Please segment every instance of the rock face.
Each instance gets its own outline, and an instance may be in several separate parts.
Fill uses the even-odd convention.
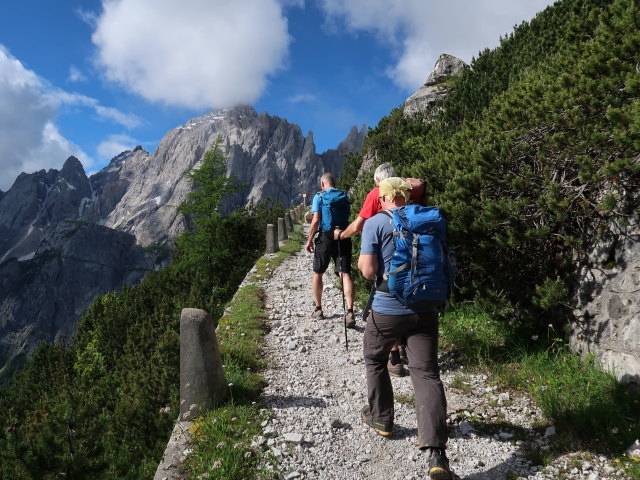
[[[346,153],[360,150],[367,128],[353,129],[337,148],[317,155],[311,131],[304,137],[298,126],[265,113],[259,114],[251,107],[242,106],[213,112],[168,132],[154,153],[150,154],[139,147],[116,156],[106,168],[88,178],[77,158],[70,157],[61,169],[21,174],[7,192],[0,192],[0,382],[43,341],[68,340],[75,329],[77,322],[94,297],[139,282],[148,271],[162,267],[169,259],[156,253],[145,253],[141,246],[170,243],[185,227],[177,208],[192,187],[184,175],[200,161],[208,148],[220,137],[228,154],[227,172],[247,186],[224,204],[226,209],[271,198],[287,206],[300,201],[302,192],[316,192],[321,174],[327,171],[341,173]]]
[[[60,171],[51,169],[47,173],[43,170],[28,175],[23,173],[17,178],[14,184],[0,200],[0,263],[10,257],[23,258],[33,254],[43,237],[43,229],[66,219],[75,219],[79,218],[81,206],[92,199],[91,187],[80,162],[74,157],[70,157]]]
[[[280,118],[263,113],[259,114],[252,108],[246,106],[216,111],[188,123],[169,132],[152,155],[140,152],[126,159],[117,177],[113,177],[109,186],[114,182],[130,182],[117,205],[101,220],[104,225],[134,234],[139,244],[168,243],[184,228],[183,220],[176,210],[191,188],[185,174],[197,165],[206,151],[220,136],[223,140],[223,146],[228,153],[227,173],[236,177],[246,187],[228,200],[225,205],[226,211],[238,205],[258,202],[266,198],[279,201],[286,206],[301,200],[301,193],[318,191],[319,177],[326,171],[341,174],[345,153],[359,150],[366,134],[365,126],[359,131],[354,128],[336,150],[330,150],[320,155],[316,153],[312,132],[303,137],[299,127]],[[114,186],[114,196],[119,190]]]
[[[444,98],[447,94],[449,88],[446,82],[450,77],[456,74],[468,66],[466,63],[454,56],[446,54],[441,54],[435,64],[434,69],[429,75],[425,84],[405,101],[403,112],[405,116],[413,116],[426,110],[432,104]]]
[[[147,272],[157,269],[165,258],[157,252],[146,252],[142,247],[135,245],[135,238],[131,235],[92,223],[73,221],[62,221],[43,232],[44,240],[40,243],[32,259],[22,261],[12,258],[0,265],[0,361],[7,371],[1,372],[3,377],[7,376],[24,361],[40,342],[68,341],[74,333],[77,321],[96,296],[119,289],[125,284],[134,284],[139,282]]]
[[[638,218],[629,226],[615,228],[614,233],[607,241],[603,241],[593,249],[588,264],[582,267],[579,273],[579,283],[573,301],[577,308],[573,311],[576,319],[570,340],[572,349],[584,355],[590,353],[595,355],[601,365],[613,372],[620,381],[640,383],[640,222]]]

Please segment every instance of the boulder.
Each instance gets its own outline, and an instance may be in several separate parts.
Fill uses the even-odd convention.
[[[466,63],[456,57],[446,54],[441,54],[435,64],[434,69],[429,75],[424,85],[406,100],[404,104],[403,114],[406,116],[414,116],[427,110],[433,104],[445,98],[450,87],[445,83],[451,76],[455,75],[465,68],[468,67]]]

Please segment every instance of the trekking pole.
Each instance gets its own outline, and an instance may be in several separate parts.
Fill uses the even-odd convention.
[[[344,292],[344,283],[342,275],[343,273],[339,264],[338,269],[340,274],[341,288],[343,304],[343,309],[344,315],[342,321],[344,327],[345,339],[345,348],[348,353],[348,339],[347,334],[346,317],[346,304]],[[340,263],[342,262],[342,258],[340,244],[341,240],[338,238],[338,262]]]

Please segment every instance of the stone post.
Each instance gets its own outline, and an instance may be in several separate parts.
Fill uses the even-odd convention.
[[[296,218],[296,220],[294,221],[298,222],[300,218],[301,214],[300,206],[296,206],[294,210],[295,210]]]
[[[272,224],[267,224],[266,235],[266,252],[269,254],[274,254],[278,252],[279,248],[276,231],[275,230],[275,226]]]
[[[283,218],[279,218],[278,217],[277,222],[278,241],[284,241],[288,239],[288,235],[287,230],[285,226],[285,219]]]
[[[228,388],[223,369],[214,324],[207,312],[199,309],[189,308],[184,308],[181,313],[180,324],[180,420],[190,420],[200,415],[216,404],[227,399]]]
[[[288,233],[289,232],[293,231],[293,223],[292,218],[290,212],[287,212],[285,215],[285,221],[287,229]]]

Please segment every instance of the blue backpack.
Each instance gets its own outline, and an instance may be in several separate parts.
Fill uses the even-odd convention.
[[[454,284],[456,269],[455,254],[447,249],[446,242],[447,225],[438,208],[410,205],[383,212],[389,216],[393,225],[393,238],[395,249],[390,263],[377,290],[394,295],[401,303],[408,305],[424,301],[439,303],[446,301],[448,295]]]
[[[337,189],[326,190],[319,194],[321,219],[320,229],[323,233],[337,228],[345,229],[349,224],[350,206],[350,200],[346,192]]]

